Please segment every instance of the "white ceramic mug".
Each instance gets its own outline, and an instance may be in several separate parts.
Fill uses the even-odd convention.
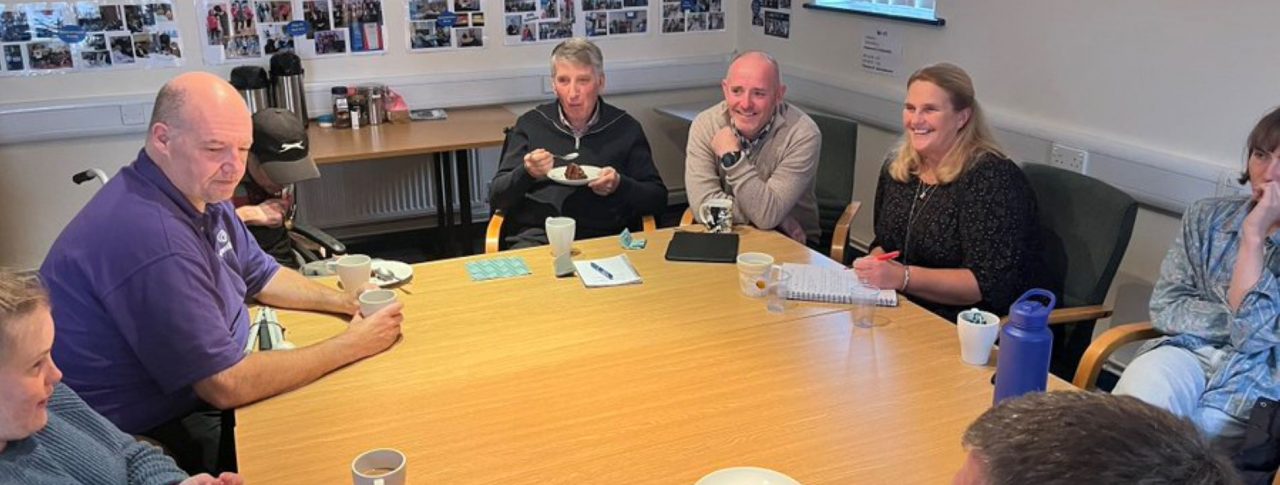
[[[550,244],[552,248],[552,253],[553,257],[558,257],[571,251],[576,229],[576,220],[566,217],[547,217],[545,224],[545,230]]]
[[[988,363],[992,349],[1000,331],[999,318],[992,313],[976,309],[961,311],[956,322],[961,348],[962,360],[967,364],[983,366]],[[972,322],[967,318],[973,316],[985,323],[980,324]]]
[[[773,257],[765,253],[753,252],[741,253],[736,259],[736,263],[739,274],[740,289],[744,295],[755,298],[764,297],[766,293],[768,272],[774,261]]]
[[[718,233],[725,233],[732,232],[733,218],[733,200],[729,199],[711,199],[704,202],[698,209],[699,219],[707,228],[709,232]]]
[[[351,470],[354,485],[402,485],[406,484],[407,462],[405,455],[398,450],[386,448],[371,450],[363,453],[352,461]]]
[[[357,291],[370,281],[372,266],[372,258],[366,255],[353,254],[340,257],[337,261],[336,270],[344,289],[349,292]]]
[[[392,290],[381,289],[365,291],[358,297],[361,313],[366,318],[381,309],[395,302],[397,299],[396,293]]]

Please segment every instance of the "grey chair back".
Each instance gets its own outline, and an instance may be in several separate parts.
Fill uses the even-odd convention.
[[[807,112],[817,125],[822,135],[822,143],[815,187],[821,227],[823,232],[820,247],[824,248],[829,247],[835,225],[838,219],[853,198],[854,166],[857,142],[858,126],[856,122],[846,118],[814,112]]]
[[[1137,202],[1128,194],[1100,180],[1081,174],[1041,164],[1026,164],[1022,168],[1036,194],[1048,281],[1060,288],[1059,307],[1064,308],[1102,304],[1129,243],[1137,211]],[[1055,374],[1070,377],[1074,372],[1081,356],[1092,340],[1094,320],[1073,325],[1054,326],[1055,336],[1053,364]]]

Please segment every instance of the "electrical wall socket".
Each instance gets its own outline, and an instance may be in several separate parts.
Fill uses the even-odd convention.
[[[120,105],[121,115],[121,121],[123,125],[138,125],[145,124],[148,120],[153,104],[151,103],[129,103]]]
[[[1082,149],[1067,146],[1054,143],[1052,147],[1049,165],[1054,166],[1082,174],[1086,172],[1088,160],[1088,152]]]

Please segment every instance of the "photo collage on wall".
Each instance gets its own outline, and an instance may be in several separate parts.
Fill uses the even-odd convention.
[[[505,45],[558,41],[573,37],[578,30],[576,24],[575,0],[503,0]]]
[[[647,33],[648,0],[581,0],[583,13],[585,20],[585,35],[590,38],[627,36]]]
[[[485,21],[481,0],[408,0],[407,9],[408,15],[409,45],[410,51],[437,51],[455,48],[469,48],[482,47],[485,41],[483,33]]]
[[[181,42],[171,3],[165,1],[117,2],[92,1],[0,4],[0,75],[28,75],[64,72],[170,67],[181,65]]]
[[[210,64],[268,57],[278,52],[292,50],[301,57],[311,58],[350,54],[386,52],[382,0],[203,0],[199,14],[204,30],[205,61]]]
[[[692,32],[725,31],[725,13],[723,7],[724,0],[664,0],[662,6],[662,32],[666,34]]]
[[[783,38],[789,38],[790,30],[791,6],[792,0],[751,0],[752,20],[752,26],[762,26],[765,35]]]

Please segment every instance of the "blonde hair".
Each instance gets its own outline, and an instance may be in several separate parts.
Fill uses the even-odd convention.
[[[49,301],[47,291],[36,276],[23,276],[18,273],[8,269],[0,268],[0,355],[7,353],[10,337],[12,333],[9,327],[15,320],[28,315],[42,307],[48,307]]]
[[[976,99],[972,80],[962,68],[949,63],[939,63],[922,68],[910,76],[907,86],[919,81],[928,81],[947,93],[953,109],[958,112],[969,108],[971,112],[967,122],[960,128],[954,145],[943,157],[934,172],[939,184],[947,184],[955,181],[968,167],[970,163],[985,154],[992,154],[1003,158],[1007,158],[992,135],[982,110]],[[924,162],[923,158],[910,143],[909,133],[904,133],[896,150],[896,154],[888,166],[889,175],[898,182],[907,182],[912,174],[919,174]]]

